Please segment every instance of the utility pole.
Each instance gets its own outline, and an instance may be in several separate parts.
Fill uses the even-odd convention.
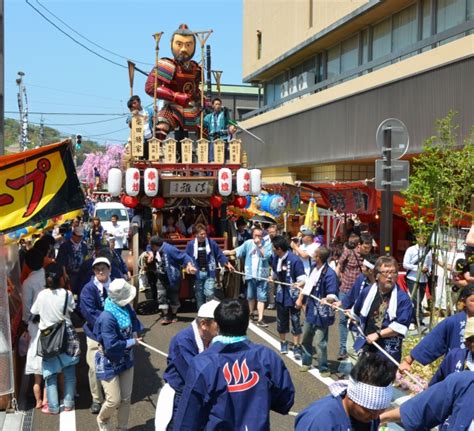
[[[39,145],[40,147],[43,146],[44,142],[45,129],[44,128],[44,122],[43,115],[41,115],[40,124],[39,141]]]
[[[19,136],[20,144],[20,151],[24,151],[27,149],[28,139],[28,106],[26,90],[23,81],[24,72],[20,71],[19,70],[16,82],[19,88],[17,96],[18,98],[18,104],[20,116],[20,138]]]

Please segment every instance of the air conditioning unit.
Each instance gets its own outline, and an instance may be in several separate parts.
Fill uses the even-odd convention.
[[[288,81],[286,81],[282,83],[280,87],[280,98],[282,99],[288,96],[289,94],[289,85]]]
[[[312,72],[304,72],[298,76],[298,91],[303,91],[315,84],[315,74]]]
[[[289,92],[290,94],[294,94],[294,93],[298,92],[298,77],[294,77],[290,79],[289,84]]]

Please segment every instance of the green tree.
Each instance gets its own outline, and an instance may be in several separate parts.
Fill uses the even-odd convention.
[[[459,227],[461,220],[468,214],[471,196],[474,192],[473,172],[474,160],[474,132],[462,143],[458,141],[458,130],[459,126],[454,124],[455,112],[450,111],[446,117],[436,121],[436,135],[425,140],[422,153],[413,159],[412,170],[409,187],[402,193],[406,201],[402,211],[415,235],[422,235],[426,237],[435,257],[439,256],[438,251],[439,245],[443,243],[443,239],[453,232],[453,228]],[[451,295],[447,294],[448,302]],[[420,262],[424,261],[423,257]]]

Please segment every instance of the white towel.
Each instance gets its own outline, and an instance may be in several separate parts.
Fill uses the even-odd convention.
[[[288,250],[283,256],[278,258],[277,264],[277,268],[276,270],[277,272],[281,272],[282,271],[282,267],[283,261],[287,258],[288,254]]]
[[[374,283],[371,287],[369,292],[364,302],[360,312],[362,316],[367,317],[376,294],[378,289],[377,283]],[[392,321],[396,318],[397,308],[397,289],[395,285],[392,289],[388,309],[388,313],[390,321]]]
[[[194,249],[193,253],[194,259],[198,259],[198,242],[197,237],[194,241]],[[207,238],[206,238],[205,242],[206,246],[206,255],[210,254],[211,252],[211,250],[209,242]]]
[[[314,268],[309,276],[309,277],[305,284],[303,291],[302,290],[303,295],[309,296],[311,293],[313,289],[317,284],[321,275],[322,270],[323,266],[320,266],[322,267],[318,269],[317,267]]]

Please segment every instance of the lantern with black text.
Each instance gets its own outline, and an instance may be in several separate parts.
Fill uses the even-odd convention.
[[[107,183],[108,191],[112,197],[116,197],[120,195],[122,187],[122,173],[120,169],[116,168],[111,168],[108,173],[108,178]]]
[[[251,169],[250,172],[250,195],[255,196],[259,195],[261,191],[261,170],[259,169]]]
[[[236,181],[237,194],[241,196],[246,196],[250,194],[250,173],[249,169],[241,168],[237,170]]]
[[[221,168],[218,173],[218,186],[219,194],[223,196],[229,196],[232,192],[232,173],[230,169],[228,168]]]
[[[145,194],[150,197],[155,197],[158,193],[158,187],[159,181],[158,170],[154,168],[147,168],[144,172],[144,186]]]
[[[127,195],[132,196],[134,197],[138,195],[140,190],[140,173],[138,169],[136,168],[130,168],[126,170],[125,184],[125,188]]]

